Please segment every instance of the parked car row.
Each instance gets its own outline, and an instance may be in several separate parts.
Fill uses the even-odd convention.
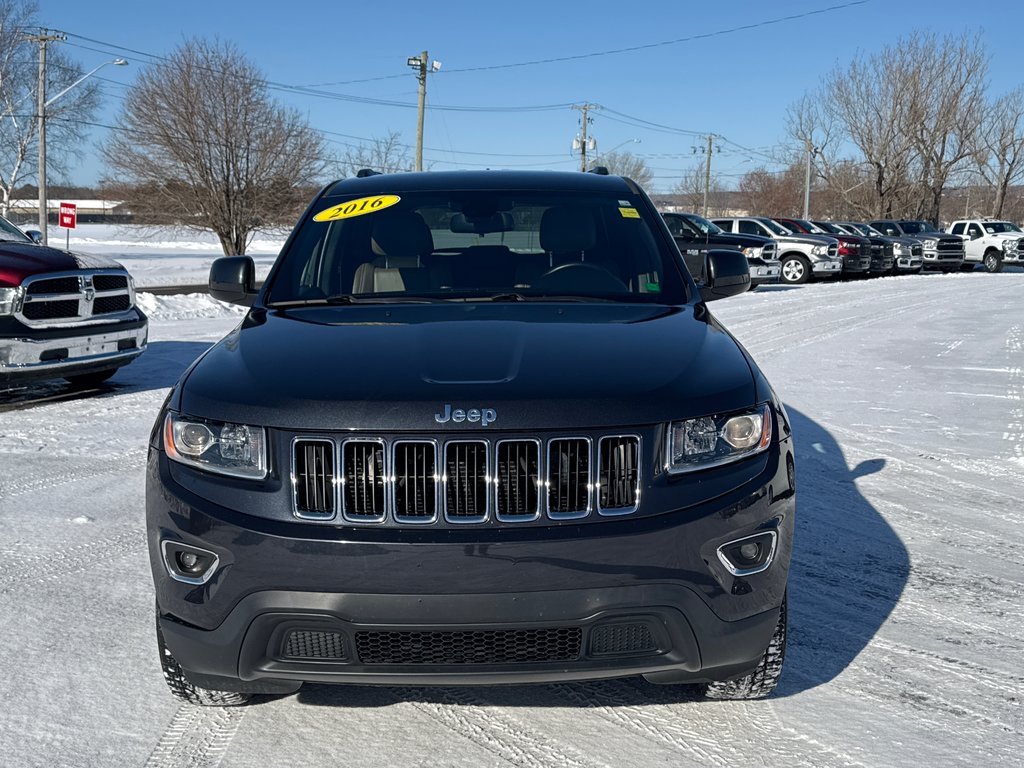
[[[1024,234],[1018,226],[1009,222],[980,219],[953,222],[948,232],[940,231],[926,221],[913,220],[837,221],[758,216],[720,217],[708,220],[691,213],[662,213],[683,254],[695,259],[711,247],[738,247],[748,256],[753,287],[767,283],[801,284],[813,280],[825,280],[846,277],[915,274],[926,270],[943,272],[968,271],[980,263],[990,272],[999,272],[1005,264],[1024,264]]]

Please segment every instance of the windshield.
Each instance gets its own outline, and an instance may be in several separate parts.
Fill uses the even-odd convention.
[[[829,222],[812,222],[819,229],[831,234],[848,234],[841,227]]]
[[[687,294],[682,265],[672,244],[659,235],[646,204],[639,196],[574,192],[526,191],[396,191],[391,195],[322,197],[280,256],[270,280],[267,305],[467,301],[568,301],[589,300],[673,304],[685,303]]]
[[[1018,226],[1010,222],[996,221],[991,222],[983,222],[984,229],[988,234],[1005,233],[1018,233],[1022,231]]]
[[[884,237],[885,235],[877,229],[870,225],[865,223],[851,222],[846,225],[865,236]]]
[[[704,234],[717,235],[722,234],[725,232],[715,224],[703,217],[696,214],[684,214],[683,217]]]
[[[758,218],[757,221],[764,225],[768,229],[776,235],[788,235],[793,234],[790,230],[771,219],[765,218]]]
[[[0,217],[0,240],[32,241],[19,228],[1,216]]]
[[[916,234],[936,232],[938,231],[929,223],[925,221],[901,221],[899,224],[902,230],[908,234]]]

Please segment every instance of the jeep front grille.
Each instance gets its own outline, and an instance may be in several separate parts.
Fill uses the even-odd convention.
[[[535,440],[506,440],[498,443],[496,483],[497,495],[497,507],[496,512],[499,520],[535,519],[540,513],[540,442]]]
[[[551,520],[569,520],[592,515],[610,516],[634,513],[639,507],[641,475],[641,440],[636,434],[596,437],[556,437],[545,441],[524,437],[492,441],[483,438],[446,440],[365,438],[298,437],[293,440],[292,474],[295,516],[320,521],[335,519],[338,508],[344,521],[355,523],[418,524],[516,523],[535,521],[544,516]]]
[[[293,481],[296,514],[301,517],[317,519],[334,517],[335,505],[334,480],[335,476],[334,457],[334,443],[328,440],[302,440],[295,442]]]
[[[342,445],[342,463],[343,509],[346,520],[379,521],[386,517],[386,498],[387,480],[385,472],[385,444],[381,441],[347,440]]]
[[[393,447],[393,490],[395,519],[401,522],[432,522],[436,519],[437,509],[437,448],[434,442],[396,442]]]
[[[487,453],[487,443],[480,441],[470,442],[448,442],[445,447],[445,473],[443,479],[445,490],[445,513],[447,520],[455,522],[478,522],[486,519],[488,508],[487,500],[489,483]]]
[[[33,328],[79,326],[94,323],[98,324],[117,321],[133,307],[134,299],[128,276],[125,272],[117,270],[84,270],[66,273],[31,276],[24,280],[25,297],[22,310],[14,316],[26,326]]]
[[[600,442],[599,501],[599,511],[608,514],[626,514],[636,510],[639,490],[637,483],[638,469],[637,438],[629,436],[603,437]]]
[[[550,516],[557,518],[586,516],[590,511],[590,441],[582,438],[551,440],[548,452],[548,510]]]

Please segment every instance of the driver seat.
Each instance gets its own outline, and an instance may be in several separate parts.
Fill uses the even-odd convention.
[[[596,226],[592,211],[582,207],[558,206],[546,209],[542,215],[539,230],[539,242],[547,257],[547,263],[543,264],[536,261],[521,264],[516,270],[516,286],[529,286],[534,284],[541,274],[557,266],[568,263],[581,263],[586,261],[586,252],[594,247],[596,240]]]

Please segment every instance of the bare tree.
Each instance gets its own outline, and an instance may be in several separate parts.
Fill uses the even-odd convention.
[[[38,30],[35,4],[26,0],[0,0],[0,214],[7,215],[14,188],[37,173],[38,145],[38,47],[25,38]],[[100,92],[95,82],[84,82],[47,108],[47,169],[58,174],[66,173],[75,149],[80,147],[85,138],[88,121],[98,105]],[[80,78],[83,71],[56,45],[51,43],[47,50],[46,93],[56,95]]]
[[[387,173],[412,171],[414,166],[409,145],[401,143],[401,132],[389,131],[385,136],[373,139],[368,143],[361,144],[355,148],[349,148],[338,164],[338,170],[341,176],[353,176],[359,169],[368,168]]]
[[[1019,87],[1013,91],[1000,97],[988,107],[978,137],[975,157],[976,169],[981,176],[994,190],[994,198],[991,210],[992,217],[1002,218],[1008,192],[1011,185],[1020,183],[1024,177],[1024,88]]]
[[[624,176],[630,178],[643,188],[647,188],[653,180],[653,172],[649,169],[644,160],[628,152],[611,152],[600,155],[594,166],[603,166],[607,168],[610,174]]]
[[[680,181],[673,191],[687,210],[694,212],[702,212],[705,199],[705,191],[706,171],[703,166],[697,166],[684,170]],[[707,197],[709,212],[720,207],[720,199],[725,189],[717,178],[713,174],[707,190]]]
[[[855,207],[864,208],[864,192],[870,191],[870,213],[882,217],[906,214],[938,220],[943,190],[954,173],[965,165],[974,148],[983,113],[986,66],[985,49],[977,35],[939,38],[930,33],[917,32],[878,53],[859,57],[847,66],[838,67],[825,77],[817,93],[809,94],[790,108],[789,132],[803,146],[815,149],[815,172],[831,190],[852,189],[845,180],[832,179],[838,172],[848,174],[849,164],[860,159],[848,155],[847,144],[855,145],[872,177],[859,194]]]
[[[764,168],[757,168],[744,175],[738,184],[741,200],[747,209],[759,215],[776,216],[799,216],[802,212],[803,203],[804,169],[797,163],[778,173],[774,173]]]
[[[278,105],[268,96],[266,84],[255,66],[232,44],[191,39],[174,52],[165,64],[151,67],[142,74],[125,99],[118,132],[105,144],[104,157],[115,178],[111,180],[132,189],[131,204],[136,213],[169,216],[184,227],[213,230],[227,255],[243,254],[258,227],[293,221],[308,197],[308,190],[328,168],[322,138],[294,111]]]

